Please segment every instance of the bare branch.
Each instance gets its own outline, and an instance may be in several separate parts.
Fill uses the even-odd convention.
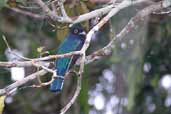
[[[14,83],[8,86],[3,89],[0,89],[0,95],[8,94],[10,91],[18,87],[23,85],[24,84],[25,84],[30,81],[35,79],[37,76],[37,75],[42,76],[43,76],[48,72],[44,70],[41,70],[28,76],[21,80],[17,81]]]
[[[71,18],[72,20],[57,16],[57,14],[50,10],[46,5],[47,4],[44,4],[42,0],[34,0],[42,9],[45,13],[46,14],[50,17],[51,17],[52,20],[65,23],[79,23],[83,21],[88,20],[95,17],[103,15],[109,12],[113,7],[113,5],[106,6],[105,8],[98,9],[88,13],[81,15],[77,17],[73,17]],[[63,14],[65,14],[63,9],[62,7]]]
[[[3,35],[2,37],[9,51],[11,51],[10,45],[9,44],[5,36]]]
[[[51,78],[51,80],[47,82],[43,82],[41,81],[39,76],[38,75],[39,79],[38,77],[39,85],[32,85],[32,87],[37,88],[50,85],[54,80],[56,77],[53,75]]]
[[[134,16],[122,30],[121,32],[116,35],[108,45],[103,48],[96,51],[90,55],[86,57],[86,64],[87,64],[95,60],[99,59],[104,56],[110,55],[112,51],[113,47],[114,49],[114,44],[116,40],[122,40],[122,38],[123,38],[127,35],[138,26],[138,24],[145,20],[149,15],[155,11],[163,9],[165,7],[162,4],[162,2],[157,2],[159,3],[155,3],[145,8],[137,13],[136,16]]]
[[[31,60],[38,61],[43,61],[52,59],[63,58],[69,56],[76,55],[80,55],[83,53],[80,51],[74,51],[72,52],[71,52],[63,54],[50,55],[45,57],[38,58],[34,58]]]
[[[59,0],[58,3],[60,7],[62,15],[62,16],[71,22],[72,22],[71,18],[68,16],[65,10],[64,5],[64,1],[63,0]]]
[[[2,62],[0,60],[0,67],[9,67],[7,68],[14,67],[22,67],[35,66],[33,63],[34,62],[28,61],[16,61]],[[49,62],[38,62],[40,64],[44,64],[42,65],[48,66]]]
[[[81,84],[82,76],[82,72],[78,77],[77,81],[77,85],[76,90],[73,96],[69,102],[67,103],[65,107],[61,109],[60,114],[64,114],[67,112],[65,111],[69,111],[68,110],[76,100],[79,95],[79,94],[81,90]],[[84,65],[83,63],[82,65]]]
[[[73,52],[62,54],[51,55],[44,57],[30,59],[27,61],[16,61],[4,62],[0,61],[0,67],[22,67],[31,66],[35,66],[34,62],[35,63],[42,64],[46,66],[48,66],[46,65],[50,62],[40,62],[42,61],[46,61],[47,60],[61,58],[74,55],[80,55],[83,53],[79,51],[73,51]],[[22,56],[21,58],[23,58]]]
[[[8,8],[13,11],[21,14],[24,15],[37,19],[40,19],[41,20],[46,18],[46,16],[41,15],[33,13],[34,12],[30,12],[22,9],[16,8]]]
[[[122,2],[117,6],[110,11],[100,22],[89,31],[86,37],[86,40],[81,50],[81,52],[85,52],[89,46],[90,44],[91,39],[93,34],[97,31],[108,21],[109,21],[110,18],[115,15],[121,10],[132,5],[133,5],[147,1],[148,0],[143,0],[133,1],[129,1],[125,0]]]
[[[148,15],[149,15],[153,12],[157,11],[170,6],[171,5],[171,1],[167,0],[162,1],[157,3],[154,3],[151,5],[138,12],[135,17],[131,18],[131,19],[126,26],[122,29],[120,33],[119,33],[110,41],[108,45],[101,49],[86,57],[86,50],[88,49],[93,34],[101,28],[104,24],[110,20],[110,18],[117,14],[118,12],[127,7],[137,4],[145,2],[148,2],[148,0],[138,0],[134,1],[128,0],[124,0],[119,4],[114,7],[113,5],[110,5],[100,9],[95,10],[91,12],[81,15],[76,18],[72,18],[72,20],[69,19],[71,18],[67,18],[67,15],[63,6],[61,4],[62,17],[59,16],[53,11],[41,0],[34,0],[42,9],[46,14],[54,20],[56,21],[68,23],[78,23],[98,16],[101,15],[107,14],[99,23],[88,32],[85,43],[80,51],[75,51],[68,53],[63,54],[51,55],[44,57],[29,59],[26,61],[5,62],[0,62],[0,66],[3,67],[10,67],[31,66],[35,66],[42,67],[43,69],[26,77],[22,80],[14,83],[8,86],[3,89],[0,89],[0,95],[7,94],[12,90],[20,86],[21,86],[29,81],[34,80],[37,76],[38,75],[42,76],[46,74],[49,70],[49,72],[53,72],[55,71],[48,68],[43,64],[48,64],[48,62],[41,62],[47,60],[61,58],[74,55],[80,55],[80,66],[79,73],[80,77],[78,77],[77,86],[76,90],[73,97],[61,111],[61,114],[64,114],[71,106],[75,101],[79,94],[81,89],[81,84],[82,74],[84,70],[84,65],[95,60],[107,55],[111,54],[115,41],[119,41],[123,39],[129,33],[136,28],[138,24],[146,19]],[[44,85],[48,85],[53,81],[53,77],[52,80],[48,82],[44,83]]]
[[[72,21],[67,18],[60,17],[57,15],[56,14],[56,13],[49,9],[49,7],[41,0],[34,0],[35,2],[36,3],[41,7],[45,14],[49,16],[50,17],[52,17],[50,18],[56,21],[63,22],[67,22],[72,23]]]

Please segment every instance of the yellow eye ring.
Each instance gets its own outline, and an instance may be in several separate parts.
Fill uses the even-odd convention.
[[[78,29],[74,29],[74,33],[77,34],[78,33]]]

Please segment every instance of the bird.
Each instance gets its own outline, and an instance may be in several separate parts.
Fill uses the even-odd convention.
[[[83,27],[79,24],[75,25],[73,25],[73,26],[69,28],[69,32],[67,36],[66,36],[64,40],[59,46],[58,51],[57,49],[57,54],[61,54],[68,53],[73,51],[77,51],[81,50],[81,49],[84,44],[86,37],[86,33]],[[73,56],[69,56],[62,58],[57,58],[55,61],[56,77],[53,81],[50,86],[50,91],[53,92],[61,92],[62,88],[63,88],[64,78],[65,74],[70,70],[75,63],[76,61],[79,57],[79,55],[71,55]]]

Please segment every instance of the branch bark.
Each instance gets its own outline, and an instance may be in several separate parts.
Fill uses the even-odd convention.
[[[101,49],[98,50],[94,52],[90,55],[86,57],[86,62],[87,64],[94,61],[95,60],[97,60],[104,56],[107,56],[111,54],[112,52],[113,47],[114,49],[114,45],[115,41],[121,41],[123,37],[124,38],[127,35],[139,25],[139,23],[145,21],[148,16],[152,13],[154,12],[162,9],[165,8],[164,1],[156,3],[155,3],[147,7],[140,11],[132,18],[131,19],[128,23],[121,31],[121,32],[116,35],[106,46]],[[168,6],[166,7],[169,7],[169,3]]]
[[[3,89],[0,89],[0,95],[4,95],[7,94],[14,89],[25,84],[30,81],[36,79],[37,76],[43,76],[48,72],[45,70],[41,70],[39,71],[34,73],[28,76],[21,80],[15,82],[8,86]]]
[[[61,110],[61,114],[65,113],[71,106],[75,101],[80,92],[81,88],[81,82],[82,74],[84,69],[84,65],[100,58],[107,55],[110,55],[114,46],[115,41],[120,41],[133,30],[140,24],[138,23],[145,21],[146,18],[153,12],[170,6],[171,5],[171,1],[167,0],[161,1],[153,4],[145,8],[137,13],[128,23],[121,31],[121,32],[116,35],[106,46],[93,53],[85,58],[86,54],[86,50],[87,50],[90,44],[92,36],[98,30],[115,15],[120,11],[125,8],[133,5],[145,2],[148,2],[148,0],[140,0],[134,1],[128,0],[124,0],[119,4],[114,7],[113,5],[110,5],[100,9],[95,10],[91,12],[81,15],[76,18],[72,18],[72,21],[70,18],[66,18],[66,14],[63,8],[62,10],[65,16],[63,17],[58,16],[58,15],[46,6],[42,0],[34,0],[42,9],[46,14],[54,20],[57,21],[64,23],[79,23],[83,21],[88,20],[97,16],[107,14],[99,23],[88,32],[85,43],[80,51],[76,51],[68,53],[56,55],[52,55],[44,57],[38,58],[34,58],[26,61],[4,62],[0,62],[0,67],[17,67],[30,66],[34,66],[36,62],[43,62],[44,65],[48,62],[44,62],[47,60],[61,58],[68,56],[76,55],[80,55],[81,56],[80,61],[80,68],[79,72],[80,76],[78,80],[77,88],[75,93],[73,97],[69,103]],[[38,75],[41,76],[45,75],[48,71],[43,69],[26,77],[22,80],[16,82],[8,86],[3,89],[0,89],[0,95],[8,94],[9,92],[18,87],[30,81],[35,79]]]

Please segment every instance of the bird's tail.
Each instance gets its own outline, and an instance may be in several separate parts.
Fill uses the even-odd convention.
[[[60,92],[62,89],[63,88],[64,78],[60,77],[58,77],[51,83],[50,87],[50,91],[53,92]]]

